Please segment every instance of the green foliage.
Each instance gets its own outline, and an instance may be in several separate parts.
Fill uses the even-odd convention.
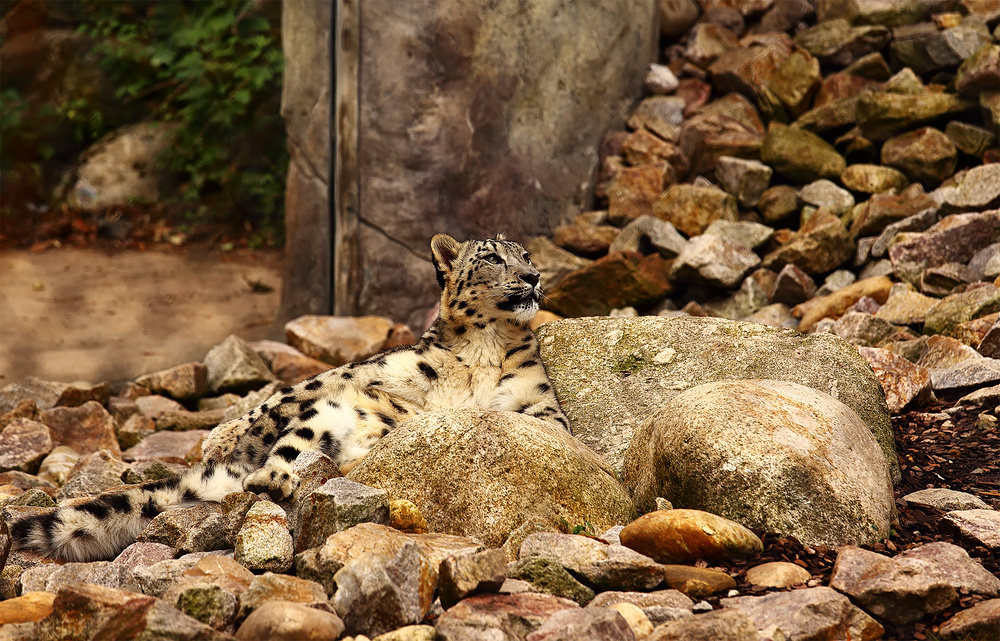
[[[177,199],[183,202],[210,204],[206,209],[192,205],[192,211],[211,211],[214,216],[242,214],[271,236],[280,228],[287,154],[279,108],[283,64],[278,20],[261,12],[281,8],[279,4],[246,0],[129,1],[79,0],[82,29],[99,40],[104,70],[117,88],[117,96],[125,103],[143,102],[152,119],[175,122],[178,129],[165,161],[168,168],[182,175],[185,181]],[[100,125],[89,120],[84,105],[69,105],[64,116],[78,115],[82,126]]]
[[[30,114],[31,106],[29,102],[23,98],[18,89],[14,87],[8,87],[0,91],[0,157],[6,160],[5,149],[11,145],[24,144],[39,144],[37,156],[43,159],[49,158],[54,153],[50,146],[38,143],[41,133],[25,127],[25,122]]]

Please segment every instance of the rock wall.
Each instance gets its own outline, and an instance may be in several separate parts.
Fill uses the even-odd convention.
[[[331,230],[329,182],[330,176],[330,43],[331,3],[306,0],[284,0],[282,12],[282,30],[285,65],[281,112],[286,124],[290,157],[286,189],[286,261],[281,305],[277,324],[304,314],[326,314],[331,312]]]
[[[569,3],[559,0],[500,0],[488,8],[458,0],[436,0],[417,4],[368,2],[359,4],[361,33],[359,143],[360,199],[357,246],[359,265],[364,265],[350,313],[381,313],[419,328],[437,297],[427,243],[433,234],[442,230],[459,237],[486,237],[501,232],[521,241],[549,230],[587,207],[598,163],[598,147],[603,133],[620,124],[641,93],[643,75],[656,55],[657,39],[654,1],[617,0],[599,3]]]

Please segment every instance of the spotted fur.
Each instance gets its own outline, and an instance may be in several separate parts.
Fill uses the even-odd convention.
[[[192,505],[201,501],[220,501],[227,493],[245,490],[266,493],[281,501],[294,495],[300,482],[291,465],[302,451],[320,451],[345,468],[367,453],[378,439],[419,413],[441,408],[470,407],[519,412],[570,430],[569,422],[561,410],[539,356],[537,340],[527,325],[536,312],[541,292],[538,273],[521,245],[502,238],[460,243],[444,233],[431,240],[432,256],[442,290],[439,318],[415,345],[378,354],[364,361],[348,364],[282,389],[242,417],[215,427],[203,445],[204,461],[179,478],[142,484],[14,522],[10,530],[16,546],[71,560],[110,559],[135,539],[153,517],[167,509]]]

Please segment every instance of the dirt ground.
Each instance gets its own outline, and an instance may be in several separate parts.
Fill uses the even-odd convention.
[[[204,357],[208,349],[234,333],[248,340],[282,337],[281,328],[272,326],[280,299],[282,252],[275,250],[218,250],[195,248],[154,249],[111,253],[100,249],[67,248],[37,252],[11,248],[0,252],[0,387],[30,375],[57,381],[124,381],[142,374]]]

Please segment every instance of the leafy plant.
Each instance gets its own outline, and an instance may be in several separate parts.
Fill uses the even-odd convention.
[[[266,12],[281,7],[276,3],[242,0],[127,1],[79,0],[83,29],[100,42],[104,70],[116,85],[118,98],[126,102],[143,101],[152,119],[176,122],[175,138],[164,161],[169,169],[180,174],[184,181],[177,200],[210,204],[205,210],[193,206],[192,211],[207,211],[217,218],[225,214],[239,214],[254,222],[263,234],[280,234],[284,177],[288,161],[279,109],[283,63],[276,15],[270,18]]]

